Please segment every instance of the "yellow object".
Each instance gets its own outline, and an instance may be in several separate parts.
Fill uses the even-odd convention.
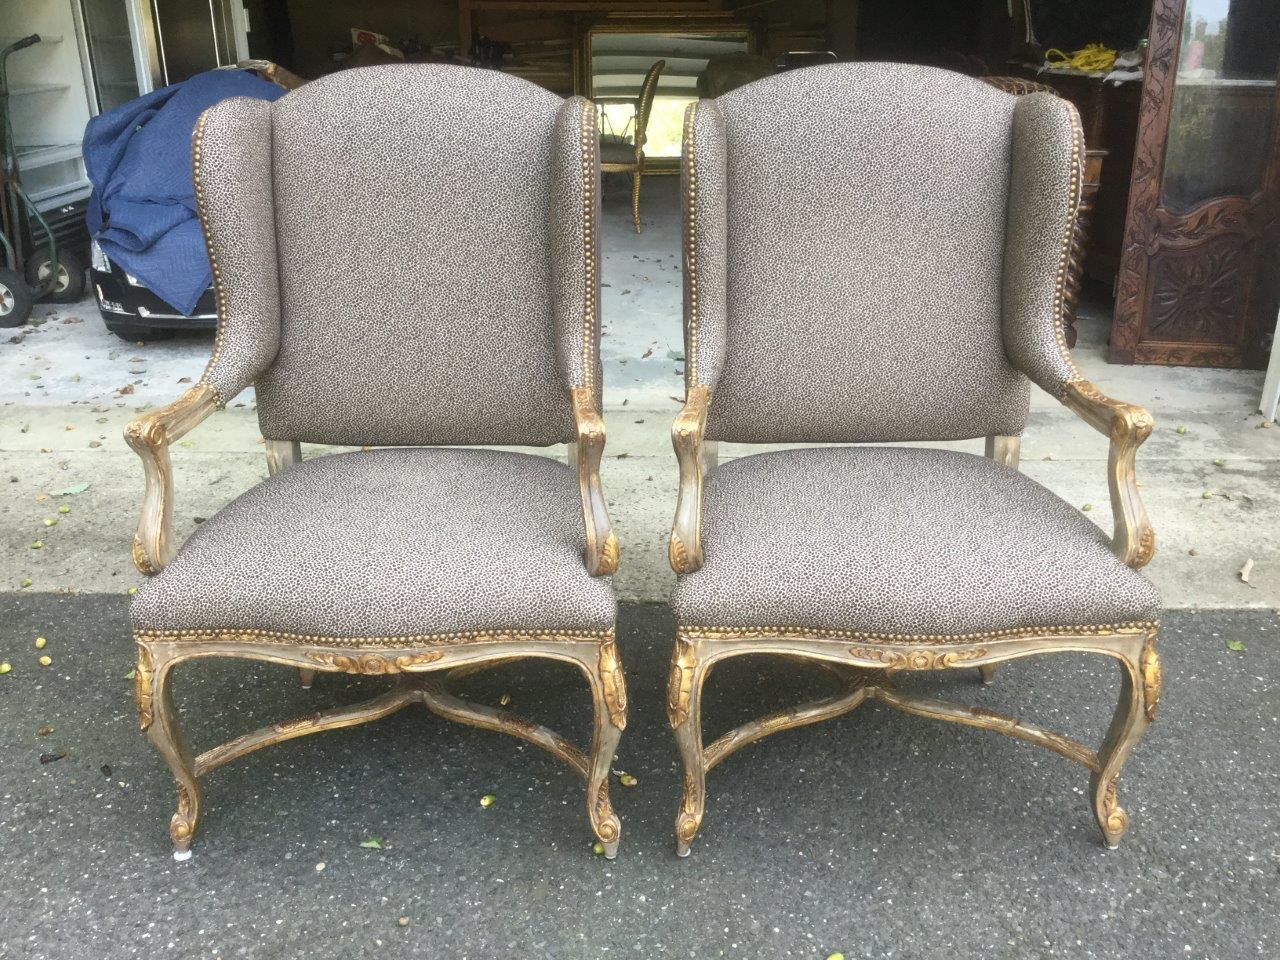
[[[6,674],[10,672],[12,668],[10,663],[8,661],[0,663],[0,675]]]
[[[1068,54],[1057,48],[1051,48],[1045,51],[1045,65],[1052,67],[1064,67],[1087,72],[1106,72],[1112,70],[1118,54],[1116,50],[1100,43],[1090,43],[1083,48]]]
[[[47,644],[47,639],[42,636],[36,638],[34,644],[37,649],[43,649]]]
[[[489,807],[495,802],[496,798],[494,795],[485,795],[480,800],[480,805],[485,808]]]
[[[43,666],[48,667],[52,662],[51,657],[46,655],[39,657],[39,663]]]

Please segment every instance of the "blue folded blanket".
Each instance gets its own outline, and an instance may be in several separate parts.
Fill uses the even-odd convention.
[[[106,255],[185,316],[192,314],[201,295],[211,282],[211,269],[196,214],[189,142],[198,117],[206,108],[228,98],[242,96],[275,101],[287,91],[245,70],[212,70],[148,94],[89,120],[82,147],[87,173],[93,187],[86,214],[88,229]]]

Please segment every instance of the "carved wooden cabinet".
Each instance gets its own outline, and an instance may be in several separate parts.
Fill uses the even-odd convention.
[[[1150,38],[1109,356],[1112,361],[1226,367],[1263,367],[1280,298],[1280,100],[1277,96],[1277,73],[1280,68],[1280,0],[1154,0]]]

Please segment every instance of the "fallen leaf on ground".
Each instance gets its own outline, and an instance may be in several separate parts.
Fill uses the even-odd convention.
[[[1242,582],[1249,584],[1249,579],[1254,563],[1253,559],[1249,557],[1239,571],[1239,576]]]
[[[37,736],[46,736],[53,733],[55,728],[49,725],[43,725],[37,728],[36,733]]]
[[[1225,645],[1228,650],[1235,652],[1242,652],[1246,649],[1244,644],[1241,640],[1227,640]]]
[[[369,849],[382,849],[384,845],[382,838],[373,837],[363,841],[358,845],[362,848]]]
[[[61,490],[53,492],[51,495],[55,497],[60,497],[78,494],[87,491],[90,487],[90,482],[81,482]]]
[[[39,762],[42,764],[52,763],[65,758],[67,754],[65,750],[59,750],[55,752],[43,753],[39,756]]]
[[[134,393],[135,389],[133,384],[126,384],[117,390],[116,393],[119,396],[129,395]]]
[[[486,795],[480,798],[480,804],[483,808],[487,808],[493,805],[496,800],[496,796],[489,794],[491,795]]]

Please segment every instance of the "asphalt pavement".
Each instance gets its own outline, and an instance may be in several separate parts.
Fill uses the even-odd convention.
[[[772,737],[737,754],[710,774],[708,814],[691,858],[675,858],[671,831],[679,790],[678,762],[661,706],[672,624],[665,606],[626,606],[618,632],[631,692],[631,717],[616,764],[639,782],[612,790],[625,830],[616,862],[593,855],[579,781],[548,754],[500,735],[453,725],[415,708],[375,724],[284,743],[210,774],[193,859],[174,863],[165,829],[175,796],[167,770],[138,730],[130,691],[131,649],[123,595],[0,594],[0,657],[14,668],[0,679],[0,957],[71,960],[125,957],[772,958],[1055,958],[1229,959],[1280,957],[1280,617],[1273,611],[1171,612],[1161,642],[1166,687],[1158,719],[1126,768],[1119,793],[1133,824],[1118,851],[1103,848],[1086,800],[1087,772],[1054,754],[995,735],[865,706],[842,719]],[[906,678],[904,685],[1014,714],[1096,743],[1114,706],[1118,678],[1109,660],[1064,655],[1007,664],[988,688],[969,670]],[[284,668],[209,660],[182,667],[174,688],[197,750],[261,724],[368,696],[387,681],[327,676],[308,692]],[[824,689],[823,675],[792,665],[745,657],[719,668],[707,691],[706,724],[711,732]],[[513,708],[579,739],[587,732],[585,685],[567,666],[516,665],[468,680],[468,695],[491,702],[509,693]]]

